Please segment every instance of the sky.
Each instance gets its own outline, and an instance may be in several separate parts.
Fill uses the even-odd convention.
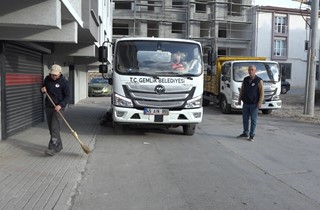
[[[296,8],[296,9],[300,8],[300,2],[298,2],[290,0],[253,0],[255,4],[255,5],[266,6],[274,6],[281,7],[292,8]]]

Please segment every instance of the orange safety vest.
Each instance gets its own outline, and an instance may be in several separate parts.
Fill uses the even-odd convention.
[[[173,63],[172,65],[172,69],[175,70],[185,70],[185,69],[183,65],[183,64],[180,63],[176,64],[178,63]]]

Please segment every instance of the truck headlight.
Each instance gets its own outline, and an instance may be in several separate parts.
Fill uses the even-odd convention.
[[[128,107],[133,107],[133,104],[131,100],[122,96],[118,95],[119,94],[114,94],[114,98],[115,106]]]
[[[275,101],[280,100],[280,96],[279,95],[275,95],[271,97],[273,98],[271,100]]]
[[[185,106],[185,108],[198,108],[202,106],[202,95],[199,96],[192,99],[188,100]]]

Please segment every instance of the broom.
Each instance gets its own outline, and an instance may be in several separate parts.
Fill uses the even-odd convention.
[[[71,127],[64,117],[60,111],[58,111],[58,112],[65,123],[69,128],[72,133],[73,137],[74,136],[81,146],[84,152],[87,154],[91,152],[88,146],[83,143],[78,136],[78,135]],[[54,106],[55,108],[56,106],[49,94],[46,91],[45,93],[46,95]]]

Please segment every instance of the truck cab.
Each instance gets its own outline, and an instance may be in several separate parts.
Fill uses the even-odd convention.
[[[203,100],[203,104],[207,105],[211,102],[218,103],[223,113],[231,113],[232,110],[242,110],[242,104],[238,104],[239,95],[243,80],[248,74],[248,68],[251,64],[256,66],[256,75],[262,79],[264,83],[264,100],[261,108],[262,114],[270,114],[272,110],[281,108],[283,102],[280,100],[281,84],[281,77],[278,63],[273,61],[267,61],[265,57],[249,57],[243,56],[241,57],[225,56],[214,58],[213,52],[209,51],[208,54],[208,67],[207,74],[205,74]]]
[[[252,65],[256,66],[256,75],[260,77],[263,81],[264,85],[264,100],[262,105],[261,110],[263,114],[270,114],[273,109],[277,109],[281,108],[282,103],[280,99],[281,87],[281,81],[279,67],[278,62],[268,61],[246,60],[242,61],[236,60],[238,61],[227,61],[222,64],[221,78],[220,87],[220,102],[222,111],[226,112],[230,112],[231,109],[238,110],[242,109],[242,104],[238,104],[239,94],[243,79],[248,75],[248,67]]]
[[[114,53],[112,77],[113,84],[112,107],[112,114],[114,130],[116,134],[121,132],[124,125],[145,125],[149,124],[170,127],[182,126],[184,135],[193,135],[197,124],[202,121],[203,110],[202,105],[203,81],[203,65],[201,44],[193,40],[161,38],[147,38],[139,37],[137,38],[123,38],[116,41],[114,48]]]

